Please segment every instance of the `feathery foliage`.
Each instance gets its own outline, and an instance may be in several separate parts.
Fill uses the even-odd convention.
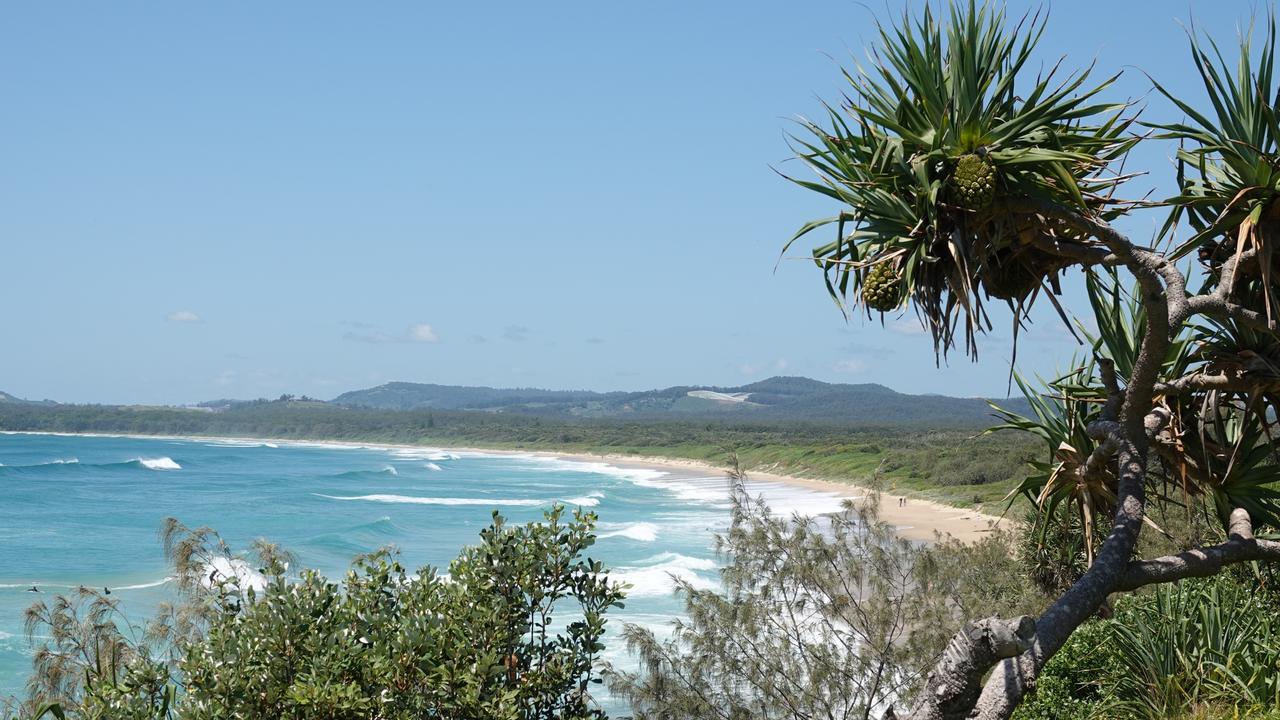
[[[610,687],[630,700],[637,720],[734,720],[874,717],[918,692],[924,675],[965,616],[992,607],[1013,613],[1035,609],[1043,599],[1022,581],[1006,535],[998,532],[971,546],[949,541],[929,547],[905,541],[875,515],[879,497],[875,492],[860,502],[848,501],[841,512],[824,518],[780,517],[736,484],[731,527],[717,542],[725,561],[721,589],[705,590],[680,582],[687,618],[674,621],[672,636],[663,639],[650,629],[627,625],[624,637],[641,662],[638,672],[613,672]]]

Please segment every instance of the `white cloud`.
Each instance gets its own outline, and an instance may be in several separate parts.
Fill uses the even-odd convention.
[[[167,321],[183,323],[198,323],[202,321],[201,317],[193,311],[187,310],[179,310],[167,314],[165,318]]]
[[[343,336],[345,340],[375,344],[430,343],[439,342],[439,338],[430,324],[422,323],[416,323],[409,326],[403,333],[397,334],[386,333],[375,329],[372,325],[365,323],[346,322],[346,325],[361,329],[361,331],[347,331]]]
[[[438,337],[433,329],[429,324],[423,323],[419,323],[410,326],[407,332],[407,337],[410,341],[432,343],[438,342]]]

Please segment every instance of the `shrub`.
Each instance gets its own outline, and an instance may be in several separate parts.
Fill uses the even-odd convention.
[[[1209,578],[1159,586],[1152,593],[1123,598],[1111,620],[1096,620],[1082,626],[1045,668],[1031,697],[1014,715],[1015,720],[1069,720],[1099,718],[1146,720],[1165,719],[1274,718],[1280,705],[1280,629],[1275,620],[1280,600],[1273,591],[1260,589],[1253,577],[1241,571]]]
[[[1005,533],[995,533],[972,545],[949,540],[929,547],[903,540],[875,516],[878,494],[827,518],[779,518],[760,501],[748,498],[738,486],[730,530],[719,542],[728,566],[722,571],[723,589],[707,590],[681,584],[688,619],[676,621],[671,638],[661,638],[647,628],[627,626],[625,636],[640,660],[638,672],[611,672],[612,689],[631,700],[636,720],[808,719],[877,716],[914,696],[950,636],[976,609],[994,607],[1013,614],[1036,609],[1041,601],[1019,574]]]
[[[257,557],[267,560],[257,572],[242,558],[231,555],[212,531],[171,525],[168,546],[184,601],[163,613],[137,644],[120,631],[116,601],[91,591],[31,608],[29,628],[52,637],[39,651],[27,713],[51,712],[59,717],[132,720],[219,720],[223,718],[341,719],[480,718],[500,720],[604,718],[589,695],[608,609],[621,606],[622,588],[609,582],[601,563],[582,556],[593,543],[594,514],[579,511],[567,522],[559,505],[545,513],[545,522],[510,527],[497,512],[477,546],[466,548],[443,575],[428,567],[410,575],[391,551],[383,550],[357,559],[340,585],[310,570],[291,580],[285,563],[265,545]],[[555,619],[568,605],[568,621]]]

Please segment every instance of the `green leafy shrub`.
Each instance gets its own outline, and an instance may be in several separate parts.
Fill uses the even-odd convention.
[[[1037,682],[1036,690],[1014,714],[1014,720],[1092,720],[1106,703],[1110,690],[1102,681],[1114,678],[1121,666],[1110,630],[1104,621],[1094,620],[1079,627],[1059,652],[1049,661]]]
[[[259,548],[260,569],[231,554],[213,531],[170,524],[166,545],[176,569],[182,602],[165,609],[136,642],[123,630],[116,601],[91,591],[31,608],[28,629],[51,637],[39,650],[26,715],[119,720],[220,720],[225,718],[340,719],[481,718],[499,720],[604,718],[590,694],[607,611],[622,604],[623,589],[609,581],[602,564],[582,555],[594,542],[594,514],[578,511],[567,521],[557,505],[538,523],[510,527],[497,512],[478,545],[466,548],[443,575],[428,566],[411,575],[388,549],[358,558],[341,583],[331,582],[312,570],[290,579],[283,557],[267,546]]]

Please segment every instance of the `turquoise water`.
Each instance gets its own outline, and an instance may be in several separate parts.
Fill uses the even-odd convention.
[[[262,536],[296,553],[299,563],[338,579],[353,556],[391,544],[401,549],[404,565],[445,567],[462,546],[474,543],[495,508],[515,522],[535,521],[553,501],[588,507],[599,514],[598,543],[592,554],[612,568],[614,578],[632,584],[625,610],[614,613],[613,631],[624,621],[664,627],[682,607],[672,595],[671,573],[704,587],[717,582],[712,534],[727,524],[726,480],[713,474],[701,476],[548,457],[465,453],[425,448],[403,449],[300,443],[0,434],[0,695],[20,694],[30,668],[30,650],[22,630],[22,612],[37,597],[26,589],[37,585],[43,598],[79,586],[110,587],[128,610],[144,617],[166,593],[166,566],[157,535],[163,517],[174,516],[190,527],[214,526],[237,549]],[[831,496],[758,484],[779,511],[832,509]],[[611,643],[606,658],[626,662],[619,643]]]

